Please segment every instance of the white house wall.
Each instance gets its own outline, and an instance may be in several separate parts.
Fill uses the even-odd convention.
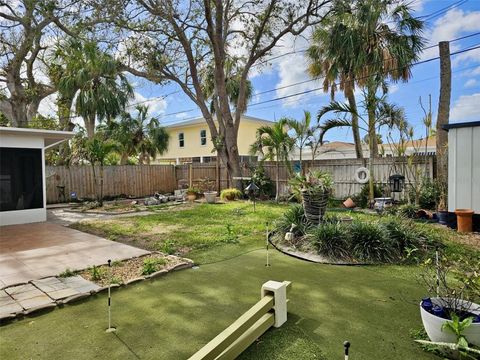
[[[449,129],[449,146],[448,150],[449,154],[448,175],[448,210],[452,212],[459,208],[466,209],[472,209],[478,214],[480,214],[480,127],[471,127],[453,128]]]
[[[36,136],[25,136],[15,134],[17,135],[2,135],[0,138],[0,147],[11,148],[28,148],[41,149],[42,175],[43,199],[43,208],[6,211],[0,212],[0,226],[8,225],[21,224],[46,221],[47,216],[46,207],[46,192],[45,169],[44,144],[44,138]]]

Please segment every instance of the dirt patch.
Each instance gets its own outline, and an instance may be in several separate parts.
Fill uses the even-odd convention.
[[[119,262],[114,262],[111,267],[104,265],[95,267],[95,270],[92,268],[79,272],[82,277],[99,285],[104,286],[108,285],[111,278],[111,282],[117,284],[124,284],[131,280],[144,276],[149,275],[149,273],[144,273],[145,265],[146,261],[151,263],[150,270],[154,272],[162,270],[170,270],[180,264],[187,263],[188,261],[179,257],[171,255],[165,255],[160,253],[156,253]]]
[[[470,233],[468,234],[459,234],[455,237],[455,241],[460,243],[474,247],[478,249],[480,249],[480,233]]]
[[[142,236],[154,235],[167,234],[175,230],[179,230],[185,227],[181,225],[178,225],[158,224],[151,227],[151,228],[148,232],[144,232],[143,231]]]

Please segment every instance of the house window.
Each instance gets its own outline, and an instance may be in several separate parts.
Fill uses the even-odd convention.
[[[179,147],[183,148],[185,144],[184,137],[184,133],[182,132],[183,133],[179,133],[178,136],[179,143]]]
[[[6,211],[43,208],[43,188],[42,165],[41,149],[13,148],[2,148],[0,150],[0,211]]]
[[[207,144],[207,137],[206,130],[202,130],[201,129],[200,134],[201,145],[204,146]]]

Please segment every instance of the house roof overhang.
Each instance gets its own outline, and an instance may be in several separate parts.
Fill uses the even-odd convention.
[[[471,121],[473,122],[468,122],[450,123],[442,126],[442,129],[447,131],[450,129],[458,128],[473,127],[480,126],[480,121]]]
[[[9,127],[0,127],[0,137],[5,135],[10,136],[22,136],[42,138],[44,139],[44,148],[49,148],[58,144],[73,137],[74,133],[73,132],[65,131],[46,130],[40,129],[21,128]]]

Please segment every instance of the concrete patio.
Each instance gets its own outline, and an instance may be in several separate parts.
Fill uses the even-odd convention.
[[[57,275],[69,268],[73,270],[80,270],[95,265],[106,264],[108,259],[114,260],[122,260],[147,254],[148,251],[108,240],[59,225],[47,222],[21,225],[13,225],[0,227],[0,289],[16,284],[25,283],[29,281]]]

